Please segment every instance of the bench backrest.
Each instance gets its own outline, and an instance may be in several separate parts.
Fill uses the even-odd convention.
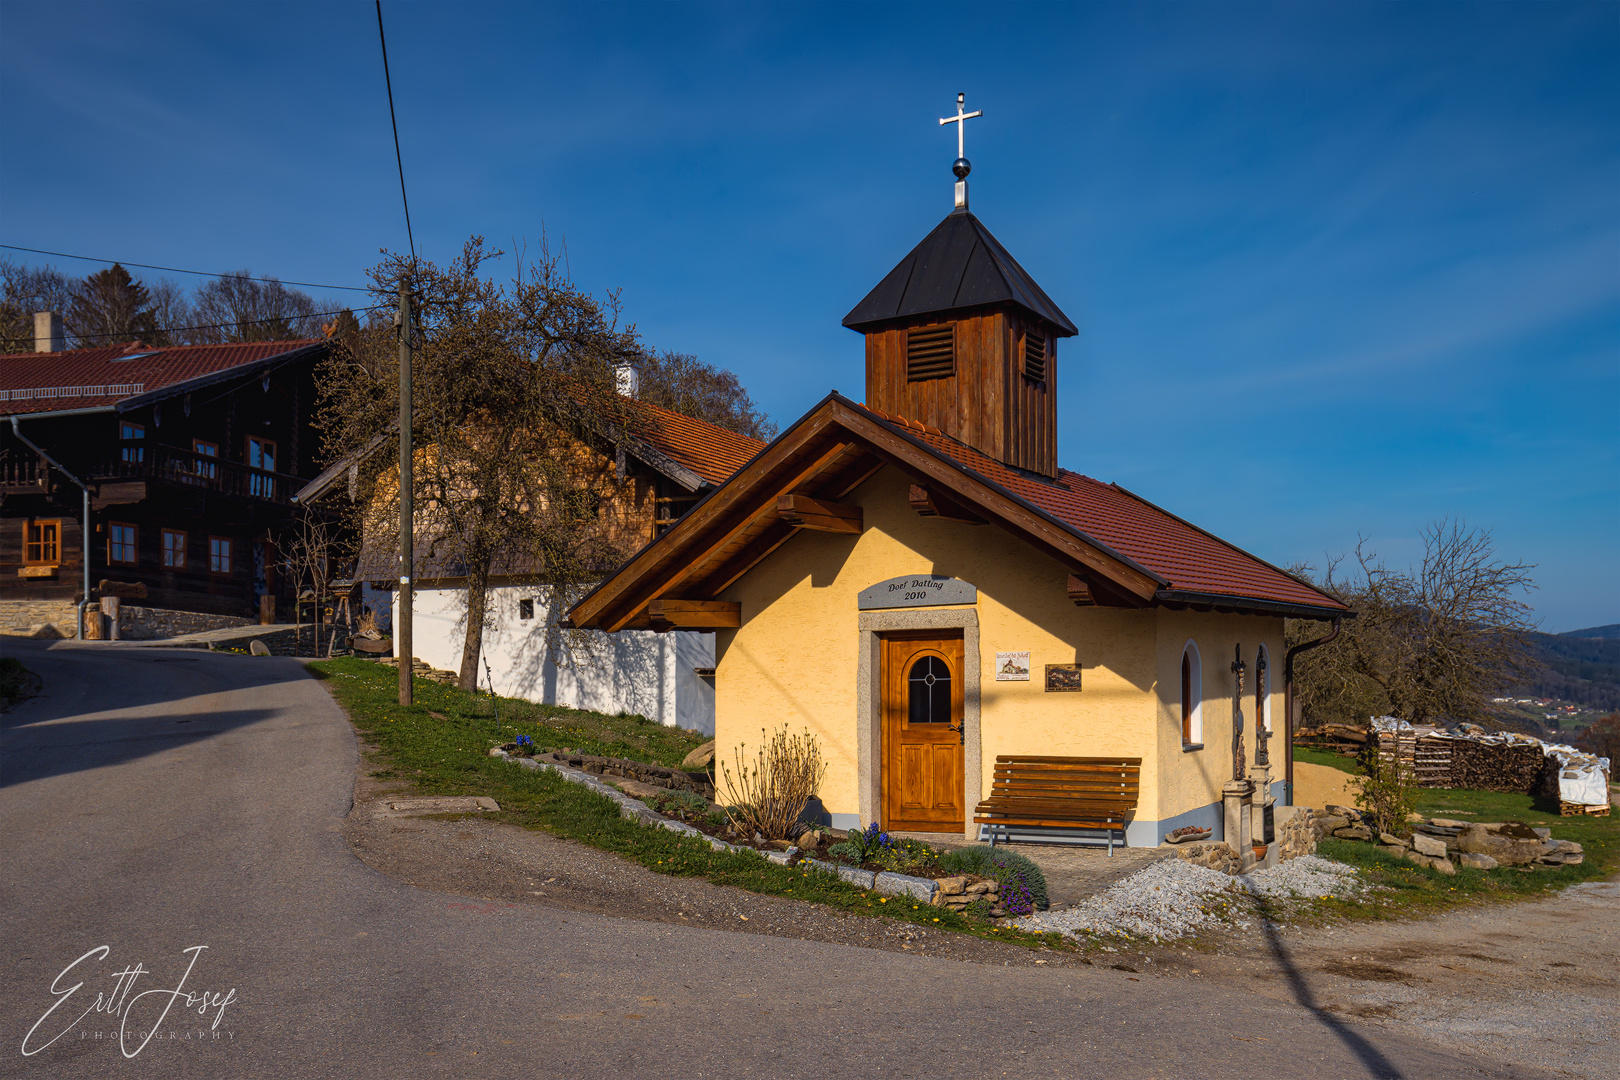
[[[1060,757],[1050,756],[998,755],[994,769],[992,799],[998,801],[1007,798],[1068,801],[1105,806],[1134,807],[1139,797],[1141,758]]]

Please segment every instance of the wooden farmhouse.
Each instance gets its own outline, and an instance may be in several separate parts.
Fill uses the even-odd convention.
[[[87,558],[92,598],[110,581],[134,616],[125,620],[136,637],[259,621],[290,613],[291,598],[277,574],[277,537],[289,519],[293,494],[314,474],[318,435],[310,424],[315,400],[314,371],[327,346],[317,341],[264,342],[157,348],[139,343],[51,352],[54,336],[46,334],[37,352],[0,356],[0,622],[5,632],[73,636]]]
[[[571,610],[571,625],[613,632],[635,629],[716,631],[716,735],[722,760],[784,724],[814,734],[830,764],[819,798],[836,828],[879,821],[886,829],[981,836],[976,810],[998,781],[997,758],[1067,756],[1127,761],[1139,791],[1122,831],[1130,845],[1157,845],[1164,833],[1189,824],[1258,843],[1281,786],[1283,619],[1333,620],[1347,613],[1335,599],[1121,487],[1058,466],[1058,344],[1077,328],[967,207],[963,180],[956,208],[849,313],[843,324],[865,337],[865,403],[832,392]],[[1073,830],[1030,828],[1034,837],[1069,838]]]
[[[706,627],[666,634],[643,630],[598,636],[572,663],[559,661],[552,648],[559,617],[535,565],[513,552],[497,561],[488,592],[480,686],[487,680],[503,695],[603,712],[639,714],[662,724],[712,732],[714,723],[714,632]],[[640,401],[641,423],[635,435],[602,436],[575,445],[576,477],[582,497],[580,528],[598,530],[622,558],[650,543],[699,500],[765,447],[764,442]],[[436,526],[431,503],[419,503],[413,598],[413,654],[440,669],[460,670],[466,625],[466,574]],[[397,513],[391,488],[374,499],[355,575],[363,581],[361,601],[391,631],[398,576]],[[314,502],[342,494],[352,458],[330,467],[296,495],[300,502]],[[634,396],[636,380],[629,371],[621,372],[620,391]]]

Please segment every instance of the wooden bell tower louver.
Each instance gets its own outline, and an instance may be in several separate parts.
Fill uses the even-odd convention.
[[[1011,466],[1054,478],[1057,474],[1055,395],[1057,338],[1077,335],[1077,329],[975,216],[962,203],[875,287],[842,323],[866,335],[866,404],[887,413],[923,422]]]

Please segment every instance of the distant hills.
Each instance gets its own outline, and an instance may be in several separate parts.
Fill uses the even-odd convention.
[[[1555,636],[1569,638],[1620,639],[1620,623],[1566,632]]]
[[[1620,711],[1620,623],[1579,630],[1557,635],[1530,634],[1531,646],[1545,670],[1533,677],[1512,692],[1537,697],[1560,699],[1604,712]]]

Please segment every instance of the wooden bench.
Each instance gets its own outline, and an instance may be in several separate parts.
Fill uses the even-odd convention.
[[[974,819],[993,847],[997,839],[1010,840],[1016,832],[1018,839],[1065,839],[1076,833],[1104,833],[1111,857],[1115,833],[1124,847],[1125,817],[1138,803],[1141,758],[1107,758],[1001,755],[996,758],[991,796],[977,805]]]

